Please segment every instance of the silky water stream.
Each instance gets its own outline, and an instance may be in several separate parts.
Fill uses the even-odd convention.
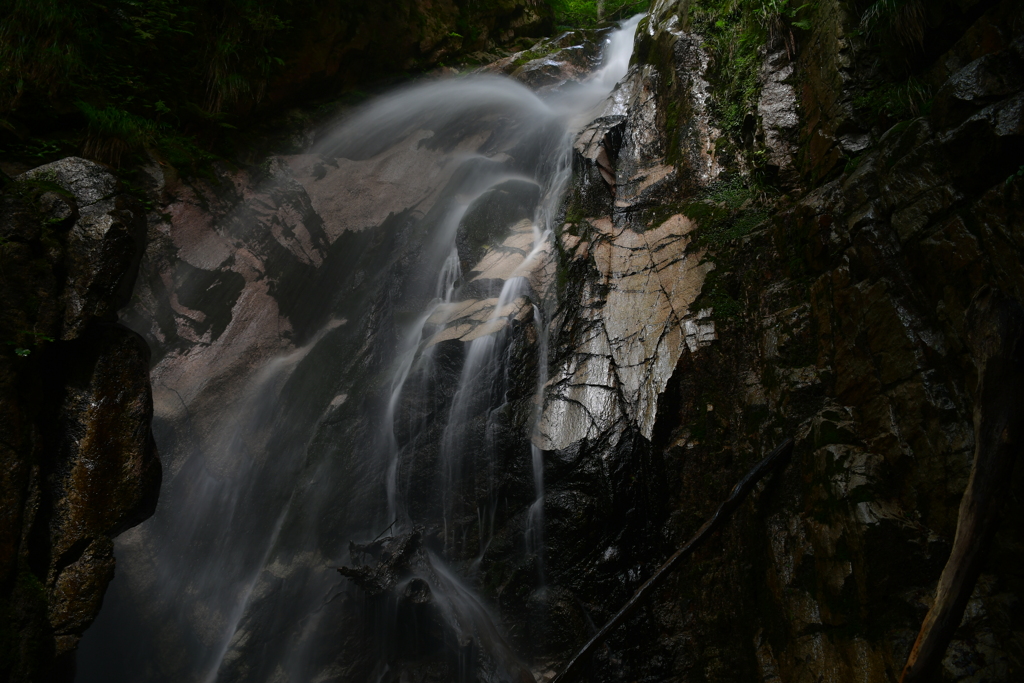
[[[511,79],[472,77],[414,85],[377,99],[323,134],[309,153],[279,160],[259,189],[238,193],[238,205],[213,220],[188,221],[189,202],[174,216],[163,258],[150,249],[135,298],[123,318],[154,347],[155,434],[166,472],[155,517],[117,539],[117,572],[99,617],[80,645],[78,682],[348,681],[532,681],[499,614],[476,590],[493,556],[520,567],[534,591],[543,588],[543,453],[530,443],[546,366],[546,321],[553,305],[553,223],[571,173],[571,141],[626,71],[639,16],[608,36],[601,68],[586,81],[541,98]]]

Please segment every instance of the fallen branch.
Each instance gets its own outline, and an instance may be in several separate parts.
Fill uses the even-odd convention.
[[[380,538],[397,524],[398,518],[397,518],[387,527],[375,537],[371,543],[376,541],[380,539]]]
[[[926,616],[900,679],[902,683],[928,683],[939,679],[939,667],[951,640],[963,617],[966,606],[979,576],[986,553],[1000,521],[1002,509],[1009,494],[1012,469],[1024,446],[1024,310],[1019,303],[992,289],[984,288],[975,298],[968,312],[969,345],[978,371],[978,385],[974,406],[975,451],[971,475],[960,506],[956,535],[950,557],[940,577],[933,605]]]
[[[693,554],[696,548],[724,523],[737,508],[755,484],[787,458],[792,451],[794,443],[792,439],[787,439],[760,462],[742,479],[734,486],[729,496],[688,542],[671,556],[634,594],[621,610],[595,635],[581,649],[569,662],[561,673],[553,679],[552,683],[566,683],[579,675],[584,663],[593,650],[633,613],[644,600],[650,597],[676,567],[686,558]]]

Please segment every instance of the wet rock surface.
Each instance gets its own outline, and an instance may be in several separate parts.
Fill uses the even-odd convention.
[[[506,644],[502,625],[464,582],[462,568],[490,541],[478,522],[487,515],[498,530],[511,518],[519,540],[523,513],[533,495],[527,434],[536,385],[538,326],[531,303],[553,287],[554,257],[531,220],[549,180],[536,169],[538,153],[563,142],[563,131],[528,91],[515,83],[449,81],[425,86],[435,99],[434,119],[406,121],[419,99],[397,108],[392,127],[377,136],[378,117],[354,118],[357,135],[329,137],[307,154],[272,158],[258,168],[216,169],[217,181],[179,182],[154,170],[153,197],[162,199],[162,215],[154,215],[138,284],[124,317],[152,346],[156,433],[168,472],[160,510],[150,522],[119,537],[117,551],[122,568],[84,651],[84,680],[168,680],[216,676],[223,680],[272,680],[282,666],[297,676],[343,680],[520,680],[525,670]],[[481,395],[457,395],[464,364],[475,344],[495,356],[513,358],[518,372],[491,378]],[[481,117],[447,122],[444,109],[467,98],[467,86],[484,94]],[[401,524],[375,546],[369,539],[395,519],[387,513],[391,497],[401,497]],[[402,553],[391,546],[408,533],[408,519],[426,521],[421,540]],[[444,429],[457,403],[466,429],[452,435]],[[203,595],[202,607],[181,612],[180,596]],[[410,350],[417,359],[405,376],[396,373]],[[431,388],[393,394],[398,381]],[[111,652],[126,640],[135,644],[127,655]],[[413,87],[394,96],[401,102],[417,93]],[[359,551],[372,546],[379,555],[371,560]],[[451,275],[439,288],[436,271]],[[520,290],[501,301],[505,286]],[[450,252],[436,248],[451,236]]]
[[[898,681],[951,549],[975,443],[976,378],[967,311],[976,292],[988,285],[1021,302],[1020,225],[1020,86],[1008,65],[1019,59],[1019,7],[990,2],[935,61],[936,99],[930,113],[878,131],[853,106],[869,78],[853,55],[852,6],[842,2],[819,3],[811,14],[811,29],[791,55],[781,45],[761,51],[758,141],[786,198],[728,206],[728,175],[744,171],[726,145],[706,145],[716,125],[699,95],[715,96],[717,84],[701,76],[700,37],[682,31],[672,2],[657,3],[638,42],[637,94],[619,118],[596,122],[577,142],[576,177],[559,246],[559,309],[553,329],[548,405],[566,406],[560,415],[545,414],[549,587],[568,591],[595,627],[617,610],[653,566],[693,532],[741,472],[786,435],[797,439],[793,462],[747,502],[716,544],[698,552],[646,614],[635,617],[594,658],[589,680],[768,681]],[[1012,680],[1024,670],[1018,648],[1024,624],[1014,610],[1021,594],[1019,501],[1010,502],[936,681]],[[661,341],[694,332],[678,353],[647,354],[640,335],[627,349],[637,357],[615,358],[614,341],[629,339],[634,326],[609,328],[616,278],[600,265],[616,258],[615,235],[636,235],[620,247],[657,263],[657,230],[675,213],[689,226],[673,243],[683,258],[672,283],[700,280],[688,309],[672,306]],[[658,322],[664,288],[640,305],[642,289],[620,275],[626,308],[640,320]],[[647,355],[652,361],[640,385],[656,406],[650,413],[638,410],[619,369]],[[718,232],[731,214],[749,222],[733,237]],[[690,103],[687,122],[666,115],[681,101]],[[664,163],[671,171],[643,176]],[[679,95],[688,78],[691,100]],[[575,635],[578,646],[593,629]]]
[[[703,261],[704,252],[685,253],[694,224],[682,214],[671,217],[659,226],[638,234],[627,228],[616,230],[608,217],[587,220],[580,226],[566,225],[561,242],[573,259],[584,263],[577,268],[593,269],[597,276],[584,285],[572,319],[555,323],[569,338],[556,338],[556,348],[571,350],[571,356],[557,364],[545,392],[540,445],[546,450],[560,450],[585,438],[594,439],[608,431],[622,417],[628,417],[648,439],[653,431],[657,401],[687,343],[687,323],[696,328],[697,311],[690,311],[713,264]],[[700,339],[691,339],[694,350],[714,339],[714,323],[708,323]]]
[[[506,75],[541,93],[562,89],[582,81],[591,76],[601,59],[601,43],[608,30],[598,31],[568,31],[554,38],[547,38],[537,42],[527,49],[495,61],[480,68],[479,72]]]
[[[36,169],[16,178],[0,195],[0,285],[5,305],[0,324],[4,348],[0,361],[0,402],[3,410],[0,547],[0,648],[4,681],[72,680],[76,645],[96,615],[114,571],[113,537],[153,514],[162,473],[150,429],[152,403],[148,374],[149,350],[139,336],[116,323],[115,311],[128,299],[144,242],[146,222],[140,202],[126,193],[109,170],[80,158],[69,158]]]

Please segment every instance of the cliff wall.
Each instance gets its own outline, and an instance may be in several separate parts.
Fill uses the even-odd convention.
[[[72,680],[76,645],[97,614],[115,568],[112,537],[153,514],[162,473],[151,431],[152,403],[148,373],[149,351],[141,337],[116,323],[116,310],[129,298],[145,241],[147,222],[140,202],[126,193],[110,171],[84,159],[70,158],[32,170],[6,185],[0,198],[0,288],[4,302],[0,331],[4,346],[0,360],[0,470],[0,681]]]
[[[626,106],[592,125],[577,144],[576,177],[559,240],[559,296],[547,398],[549,576],[555,593],[566,591],[554,630],[607,619],[672,548],[688,539],[750,466],[788,436],[797,439],[792,462],[756,493],[736,517],[598,656],[590,680],[767,681],[898,681],[950,552],[976,446],[975,415],[980,400],[968,309],[993,289],[1022,302],[1024,270],[1021,265],[1022,15],[1015,2],[972,2],[931,6],[920,19],[927,34],[896,49],[865,29],[863,3],[824,0],[783,18],[752,51],[714,32],[743,16],[715,3],[657,2],[638,36],[635,69],[620,88]],[[1012,494],[962,622],[941,662],[941,681],[1013,680],[1021,674],[1021,500]],[[919,108],[902,104],[885,60],[900,59],[899,80],[927,91]]]

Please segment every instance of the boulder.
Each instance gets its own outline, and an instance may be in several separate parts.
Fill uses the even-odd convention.
[[[0,290],[6,305],[0,320],[0,337],[6,343],[0,355],[0,408],[6,417],[0,429],[0,516],[0,576],[4,588],[0,592],[0,651],[16,654],[5,665],[9,681],[72,680],[75,646],[95,617],[114,571],[113,537],[153,514],[162,474],[150,428],[152,403],[149,379],[149,350],[142,338],[116,323],[116,310],[127,301],[144,245],[147,222],[140,202],[124,192],[113,173],[95,163],[72,157],[29,171],[6,185],[0,198]]]

